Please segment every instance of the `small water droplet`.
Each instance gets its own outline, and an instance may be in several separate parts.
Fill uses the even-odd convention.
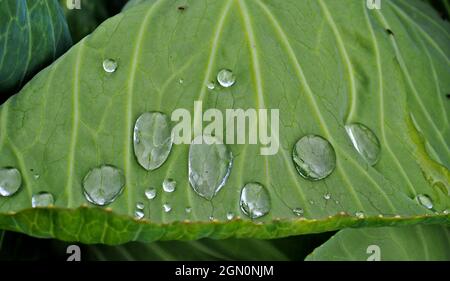
[[[156,196],[156,189],[154,188],[149,188],[145,190],[145,195],[147,199],[151,200],[155,198]]]
[[[117,62],[115,60],[111,59],[105,59],[103,62],[103,67],[104,71],[108,73],[112,73],[115,72],[118,66]]]
[[[253,219],[261,217],[267,214],[270,210],[270,199],[269,194],[264,186],[258,183],[248,183],[241,189],[240,204],[241,210],[248,216]]]
[[[38,174],[34,174],[33,177],[36,181],[37,180],[40,178],[40,175]]]
[[[323,196],[325,200],[330,200],[331,198],[331,194],[329,193],[325,193],[327,194],[323,194],[325,195]]]
[[[380,153],[380,144],[378,139],[374,133],[367,127],[359,123],[354,123],[345,126],[346,131],[354,147],[357,151],[368,164],[372,166],[378,162]]]
[[[215,88],[215,83],[213,82],[208,82],[206,86],[209,90],[214,90]]]
[[[143,210],[145,207],[144,203],[140,202],[139,201],[136,205],[136,208],[140,210]]]
[[[170,153],[172,147],[173,141],[172,133],[170,123],[170,118],[165,114],[158,112],[145,112],[137,120],[135,124],[133,137],[134,151],[138,163],[146,170],[154,170],[160,167],[167,159]]]
[[[145,215],[143,211],[138,209],[138,210],[135,211],[135,218],[139,220],[143,219]]]
[[[170,204],[166,203],[167,204],[163,204],[163,208],[164,212],[168,213],[169,212],[172,210],[172,206],[171,208]]]
[[[232,212],[228,212],[226,215],[227,220],[232,220],[234,218],[234,214]]]
[[[174,180],[169,178],[164,180],[162,186],[163,186],[163,190],[168,193],[174,192],[176,188],[177,182]]]
[[[104,165],[99,167],[91,169],[88,173],[83,180],[83,186],[85,198],[90,202],[97,205],[102,206],[106,205],[113,202],[121,193],[124,187],[125,183],[125,177],[120,169],[108,165]]]
[[[433,204],[432,200],[428,195],[422,194],[418,194],[416,197],[417,202],[421,204],[424,207],[428,209],[432,209],[433,208]]]
[[[313,200],[309,200],[309,203],[312,205],[314,205],[314,201]]]
[[[364,212],[360,211],[356,212],[355,215],[356,217],[361,219],[365,217],[365,216]]]
[[[223,69],[218,73],[217,78],[217,80],[221,86],[226,88],[230,87],[234,85],[236,79],[232,71],[227,69]]]
[[[179,84],[183,84],[184,83],[184,79],[179,79]]]
[[[328,141],[321,137],[316,135],[308,135],[301,138],[295,145],[293,151],[293,160],[296,168],[299,174],[306,179],[316,181],[324,178],[331,174],[335,168],[336,164],[336,155],[332,146]]]
[[[297,216],[303,216],[304,212],[305,211],[301,208],[295,208],[291,211]]]
[[[232,154],[224,144],[217,138],[210,136],[198,136],[191,143],[189,151],[189,182],[196,193],[207,200],[211,200],[220,190],[225,184],[231,171],[232,165]]]
[[[41,193],[34,194],[32,197],[32,206],[33,208],[40,207],[46,207],[50,206],[54,204],[54,200],[53,195],[47,192],[39,192]]]
[[[19,170],[14,168],[2,168],[4,169],[0,169],[0,195],[4,197],[8,197],[14,195],[20,188],[22,184],[22,179],[21,174]]]
[[[192,209],[191,207],[186,207],[185,210],[186,213],[191,213]]]
[[[209,216],[209,220],[212,221],[214,221],[215,217],[214,219],[214,216]]]

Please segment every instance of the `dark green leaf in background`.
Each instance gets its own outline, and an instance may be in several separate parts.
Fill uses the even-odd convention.
[[[0,94],[5,95],[16,91],[29,79],[40,70],[56,59],[70,47],[72,42],[65,18],[57,0],[0,0]]]

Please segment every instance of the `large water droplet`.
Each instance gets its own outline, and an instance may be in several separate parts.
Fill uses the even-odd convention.
[[[156,189],[154,188],[149,188],[145,190],[145,195],[147,199],[151,200],[155,198],[156,196]]]
[[[293,151],[293,160],[298,173],[305,178],[309,180],[320,180],[330,175],[335,168],[336,164],[336,155],[332,146],[328,141],[321,137],[316,135],[308,135],[301,138],[295,145]]]
[[[115,60],[111,59],[105,59],[103,62],[103,68],[105,72],[111,73],[115,72],[118,66],[117,62]]]
[[[145,112],[137,120],[134,129],[133,144],[134,142],[134,152],[138,162],[141,166],[147,170],[154,170],[160,167],[167,159],[171,150],[173,141],[170,123],[170,118],[165,114],[157,112]]]
[[[104,165],[97,168],[91,169],[85,177],[83,183],[84,194],[87,200],[92,203],[98,205],[102,206],[111,203],[119,196],[123,189],[125,184],[125,178],[122,171],[112,166]]]
[[[236,79],[232,71],[227,69],[220,70],[217,76],[217,80],[221,86],[226,88],[230,87],[235,84],[235,79]]]
[[[169,212],[173,209],[172,208],[170,204],[166,203],[167,204],[163,204],[163,208],[164,212],[168,213]]]
[[[47,192],[39,192],[41,193],[34,194],[32,197],[32,206],[33,208],[40,207],[46,207],[50,206],[54,204],[54,199],[53,195]]]
[[[422,194],[418,194],[416,197],[417,202],[418,202],[423,206],[428,209],[432,209],[433,208],[433,204],[432,200],[428,195]]]
[[[163,190],[168,193],[174,192],[176,188],[177,182],[174,180],[169,178],[164,180],[162,186],[163,186]]]
[[[374,133],[370,129],[363,125],[358,123],[355,123],[344,126],[348,135],[354,147],[357,151],[369,165],[375,165],[379,159],[380,151],[380,144],[378,139]]]
[[[211,200],[224,185],[230,173],[232,166],[232,154],[220,140],[211,136],[199,136],[195,138],[190,146],[189,155],[189,181],[192,187],[197,194],[209,200]]]
[[[263,185],[256,183],[248,183],[243,187],[241,191],[240,204],[241,210],[248,216],[253,219],[261,217],[267,214],[270,210],[271,206],[269,194]]]
[[[14,168],[2,168],[4,169],[0,169],[0,195],[4,197],[8,197],[14,195],[20,188],[22,183],[22,179],[21,174],[19,170]]]

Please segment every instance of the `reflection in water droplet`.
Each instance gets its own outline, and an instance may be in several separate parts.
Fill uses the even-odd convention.
[[[320,180],[330,175],[335,168],[336,164],[336,157],[334,149],[330,143],[322,137],[314,135],[308,135],[301,138],[295,145],[293,151],[293,160],[298,173],[305,178],[309,180]]]
[[[172,206],[171,208],[170,204],[166,203],[167,204],[163,204],[163,208],[164,212],[168,213],[169,212],[172,210]]]
[[[213,82],[208,82],[207,85],[206,85],[209,90],[214,90],[215,88],[215,83]]]
[[[325,195],[324,193],[324,199],[326,200],[330,200],[331,198],[331,194],[330,193],[326,193]]]
[[[186,213],[191,213],[192,209],[191,207],[186,207],[185,210]]]
[[[145,207],[144,203],[140,202],[139,201],[136,205],[136,208],[140,210],[143,210]]]
[[[295,208],[291,211],[297,216],[303,216],[304,212],[305,211],[301,208]]]
[[[145,190],[145,195],[147,199],[151,200],[155,198],[156,196],[156,189],[154,188],[149,188]]]
[[[416,197],[417,202],[421,204],[424,207],[428,209],[432,209],[433,207],[433,203],[431,199],[428,195],[422,194],[418,194]]]
[[[112,166],[104,165],[97,168],[91,169],[85,177],[83,183],[84,194],[87,200],[92,203],[98,205],[103,206],[113,202],[120,194],[124,188],[125,182],[125,178],[121,170]]]
[[[360,211],[359,211],[355,213],[355,215],[357,218],[361,218],[361,219],[365,217],[365,216],[364,212]]]
[[[103,62],[103,67],[104,71],[108,73],[112,73],[116,71],[118,65],[116,61],[112,59],[105,59]]]
[[[248,183],[241,189],[240,206],[242,211],[248,216],[253,219],[261,217],[267,214],[270,210],[271,206],[269,194],[263,185],[256,183]]]
[[[221,86],[227,88],[232,86],[233,85],[234,85],[236,79],[232,71],[227,69],[220,70],[217,76],[217,80]]]
[[[135,211],[135,218],[139,220],[144,218],[145,215],[143,211],[138,209],[138,210]]]
[[[32,197],[32,206],[33,208],[40,207],[46,207],[50,206],[54,204],[54,200],[53,195],[47,192],[39,192],[41,193],[34,194]]]
[[[226,145],[222,144],[219,139],[211,136],[198,136],[193,140],[189,150],[189,182],[196,193],[207,200],[211,200],[219,191],[224,185],[230,173],[232,166],[232,153],[227,149]]]
[[[378,162],[380,153],[380,144],[378,139],[374,133],[367,127],[361,124],[357,123],[353,123],[345,126],[348,135],[354,147],[357,151],[369,165],[374,165]]]
[[[2,168],[4,169],[0,169],[0,196],[7,197],[14,195],[20,188],[22,183],[22,179],[20,171],[14,168]]]
[[[174,192],[176,188],[176,184],[177,184],[175,180],[168,178],[170,179],[165,179],[163,182],[163,190],[168,193]]]
[[[234,218],[234,214],[231,212],[229,212],[226,214],[227,220],[232,220]]]
[[[157,112],[145,112],[137,120],[135,124],[133,137],[134,151],[138,163],[146,170],[154,170],[160,167],[167,159],[171,150],[173,141],[170,123],[170,118],[165,114]]]

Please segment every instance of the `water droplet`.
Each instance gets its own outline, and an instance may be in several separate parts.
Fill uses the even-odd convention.
[[[209,220],[212,221],[214,221],[215,217],[214,219],[214,216],[209,216]]]
[[[147,199],[151,200],[155,198],[156,196],[156,189],[152,188],[149,188],[145,190],[145,195]]]
[[[221,86],[227,88],[232,86],[235,82],[235,77],[232,71],[227,69],[220,70],[217,76],[217,80]]]
[[[303,216],[304,212],[305,211],[301,208],[296,208],[291,211],[297,216]]]
[[[227,220],[232,220],[234,218],[234,214],[232,212],[228,212],[226,215]]]
[[[104,71],[108,73],[112,73],[115,72],[118,66],[117,62],[115,60],[111,59],[105,59],[103,62],[103,67]]]
[[[232,154],[224,144],[217,138],[210,136],[199,136],[195,138],[190,146],[189,155],[189,182],[196,193],[207,200],[211,200],[219,191],[224,185],[230,173],[232,166]]]
[[[328,141],[321,137],[316,135],[308,135],[301,138],[295,145],[293,151],[293,159],[296,168],[299,174],[306,179],[311,180],[320,180],[330,175],[335,168],[336,164],[336,155],[332,146]]]
[[[136,210],[135,213],[135,218],[139,220],[144,218],[145,214],[144,213],[142,210]]]
[[[365,217],[365,214],[361,211],[359,211],[355,213],[355,215],[356,217],[361,219]]]
[[[54,204],[54,200],[53,195],[47,192],[39,192],[41,193],[34,194],[32,197],[32,206],[33,208],[40,207],[46,207],[50,206]]]
[[[450,214],[450,209],[447,209],[443,211],[443,214],[447,215]]]
[[[214,90],[215,88],[215,83],[213,82],[208,82],[207,85],[206,85],[209,90]]]
[[[125,177],[122,171],[112,166],[104,165],[90,170],[83,180],[83,184],[84,194],[87,200],[92,203],[98,205],[103,206],[113,202],[120,194],[124,188],[125,182]]]
[[[241,210],[248,216],[253,219],[261,217],[267,214],[270,210],[270,199],[269,194],[263,185],[256,183],[248,183],[243,187],[241,191],[240,204]]]
[[[166,204],[168,203],[164,204],[163,205],[164,212],[168,213],[169,212],[172,210],[172,206],[171,208],[170,204]]]
[[[163,186],[163,190],[168,193],[174,192],[176,188],[177,182],[174,180],[169,178],[164,180],[162,186]]]
[[[416,196],[417,203],[418,202],[424,207],[428,209],[432,209],[433,208],[433,204],[431,199],[428,195],[422,194],[420,194]]]
[[[309,200],[309,203],[312,205],[314,205],[314,201],[313,200]]]
[[[192,209],[191,207],[186,207],[185,210],[186,213],[191,213]]]
[[[345,126],[346,131],[354,147],[357,151],[369,165],[374,165],[378,162],[380,153],[380,144],[378,139],[374,133],[367,127],[361,124],[357,123],[353,123]]]
[[[136,208],[140,210],[143,210],[145,207],[144,203],[140,202],[139,201],[136,205]]]
[[[184,79],[179,79],[179,84],[183,84],[184,83]]]
[[[171,151],[173,140],[170,123],[170,118],[165,114],[157,112],[145,112],[137,120],[134,129],[133,141],[134,147],[134,152],[138,162],[145,170],[154,170],[160,167],[167,159]]]
[[[2,168],[4,169],[0,169],[0,195],[4,197],[8,197],[14,195],[20,188],[22,183],[22,179],[20,171],[14,168]]]
[[[327,194],[323,194],[325,195],[323,196],[325,200],[330,200],[331,198],[331,194],[329,193],[325,193]]]
[[[40,175],[38,174],[34,174],[33,177],[36,181],[37,180],[40,178]]]

